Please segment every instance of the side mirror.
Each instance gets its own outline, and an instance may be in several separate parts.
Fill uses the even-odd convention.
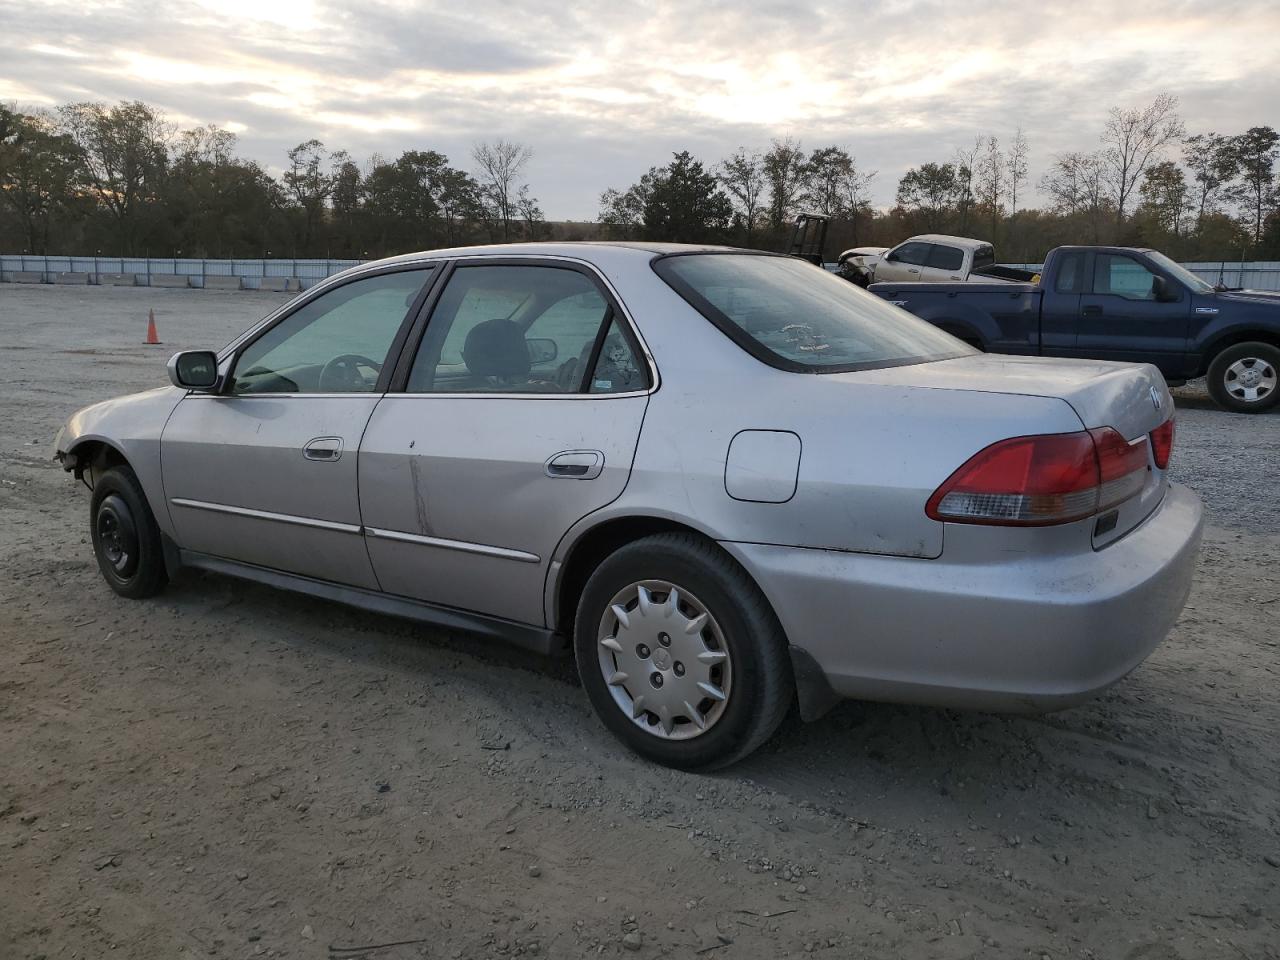
[[[898,262],[900,259],[899,253],[895,250],[889,252],[885,257],[886,260],[890,262]]]
[[[535,366],[552,362],[558,357],[558,345],[554,339],[546,338],[525,339],[531,364]]]
[[[217,357],[213,351],[184,351],[176,354],[169,360],[167,367],[171,382],[176,386],[183,389],[207,392],[216,386],[218,380]]]
[[[1180,294],[1169,282],[1166,277],[1159,275],[1153,275],[1152,285],[1152,289],[1155,301],[1164,303],[1171,302],[1176,302],[1181,299]]]

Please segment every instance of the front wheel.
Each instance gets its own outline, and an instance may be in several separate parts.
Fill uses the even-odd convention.
[[[1207,385],[1211,396],[1218,405],[1236,412],[1259,413],[1272,408],[1280,401],[1280,349],[1265,342],[1246,342],[1228,347],[1217,355],[1210,364],[1207,376]]]
[[[96,478],[91,499],[91,530],[93,547],[102,576],[117,594],[133,599],[149,597],[159,592],[168,581],[159,529],[135,474],[128,466],[116,466]]]
[[[642,756],[680,769],[712,769],[733,763],[756,749],[773,734],[791,704],[793,684],[786,642],[777,619],[760,590],[741,567],[715,544],[691,534],[659,534],[628,544],[607,558],[588,580],[579,603],[575,627],[575,653],[582,682],[597,714],[615,735]]]

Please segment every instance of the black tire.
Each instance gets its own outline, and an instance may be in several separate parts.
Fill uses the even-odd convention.
[[[1228,347],[1214,357],[1207,372],[1207,386],[1212,399],[1220,406],[1231,411],[1249,413],[1260,413],[1273,408],[1280,402],[1280,385],[1275,386],[1255,400],[1249,400],[1231,393],[1239,384],[1237,364],[1242,362],[1247,370],[1257,369],[1274,382],[1280,373],[1280,348],[1264,342],[1245,342]]]
[[[117,594],[132,599],[141,599],[157,594],[168,582],[159,527],[134,472],[128,466],[116,466],[96,478],[91,499],[91,533],[94,552],[104,579]]]
[[[581,680],[602,723],[637,753],[659,763],[684,770],[708,770],[730,765],[758,748],[773,734],[785,716],[795,693],[786,637],[776,617],[761,591],[737,562],[712,542],[692,534],[669,533],[650,536],[623,546],[601,563],[586,583],[577,609],[574,647]],[[732,684],[717,720],[701,733],[686,739],[668,739],[642,729],[613,697],[602,670],[598,633],[611,601],[628,586],[652,580],[663,580],[696,597],[718,624],[732,661]]]

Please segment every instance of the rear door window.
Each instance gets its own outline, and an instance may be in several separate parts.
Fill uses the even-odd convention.
[[[934,244],[931,248],[927,266],[941,270],[952,271],[961,269],[963,262],[963,251],[957,248],[939,244]]]
[[[693,307],[747,352],[773,367],[798,372],[839,372],[901,365],[968,355],[976,352],[935,327],[828,272],[794,258],[764,255],[711,253],[659,257],[652,268]]]

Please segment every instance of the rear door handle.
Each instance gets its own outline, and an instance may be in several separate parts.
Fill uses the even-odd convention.
[[[917,269],[908,268],[908,272],[912,274],[919,274],[921,270]]]
[[[1091,317],[1102,316],[1104,311],[1102,307],[1097,305],[1087,305],[1083,307],[1081,312],[1083,316]]]
[[[604,455],[601,451],[589,450],[571,450],[561,452],[548,459],[545,464],[546,475],[553,478],[594,479],[601,474],[604,464]]]
[[[306,459],[317,461],[331,462],[340,459],[343,448],[343,439],[338,437],[323,437],[310,440],[303,448],[303,454]]]

